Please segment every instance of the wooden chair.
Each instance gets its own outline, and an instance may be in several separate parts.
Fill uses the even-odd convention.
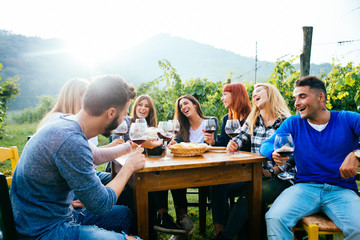
[[[200,234],[204,236],[206,231],[206,207],[210,208],[210,202],[208,202],[209,192],[209,187],[201,187],[197,188],[188,188],[187,190],[187,194],[194,195],[194,194],[198,194],[198,202],[188,202],[188,206],[193,207],[199,207],[199,230]]]
[[[13,174],[17,163],[19,159],[19,157],[18,150],[16,146],[13,146],[8,148],[0,147],[0,162],[10,159],[11,161],[12,172],[9,177],[8,175],[6,178],[8,185],[11,185],[12,178],[12,174]]]
[[[9,195],[9,191],[8,187],[7,180],[4,174],[0,173],[0,235],[2,234],[1,239],[11,240],[15,240],[16,238],[16,233],[15,226],[11,204]]]
[[[198,188],[188,188],[187,190],[187,194],[193,195],[194,194],[198,194],[198,202],[188,202],[188,206],[193,207],[199,207],[199,231],[201,235],[205,236],[206,228],[206,208],[210,209],[211,208],[210,195],[210,187],[200,187]],[[230,204],[230,208],[234,207],[235,201],[234,197],[229,197]]]
[[[308,235],[308,240],[317,240],[319,239],[319,235],[326,235],[326,239],[332,239],[333,235],[343,235],[342,231],[335,225],[331,219],[327,217],[324,213],[320,212],[312,215],[310,215],[301,219],[293,229],[294,233],[298,231],[306,231]],[[359,172],[356,176],[356,180],[360,180],[360,174]],[[360,192],[358,194],[360,197]]]

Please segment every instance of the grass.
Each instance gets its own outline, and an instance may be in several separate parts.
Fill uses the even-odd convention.
[[[17,124],[9,120],[5,128],[5,134],[1,140],[0,138],[0,146],[2,147],[17,146],[19,151],[20,156],[25,145],[27,141],[27,136],[30,136],[34,134],[37,124],[38,123],[26,124]],[[207,210],[206,219],[206,233],[204,237],[199,234],[199,219],[198,208],[194,207],[188,207],[189,216],[193,219],[196,228],[195,232],[188,239],[195,240],[203,240],[210,239],[213,235],[214,230],[213,230],[211,210]],[[10,161],[9,160],[0,163],[0,172],[6,173],[7,172],[11,172],[11,168]],[[169,213],[173,216],[175,216],[171,194],[169,194]],[[100,135],[99,136],[99,146],[108,144],[108,139]],[[172,235],[161,233],[159,235],[159,239],[163,240],[167,239]],[[198,200],[197,195],[188,195],[188,200],[193,202]],[[98,166],[97,170],[102,171],[105,169],[106,164]],[[335,236],[334,240],[340,240],[344,238],[341,236]],[[319,240],[320,239],[325,239],[325,236],[320,236]],[[357,183],[360,189],[360,182]]]

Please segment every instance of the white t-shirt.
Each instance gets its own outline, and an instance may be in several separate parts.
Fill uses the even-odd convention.
[[[204,141],[204,132],[202,131],[204,127],[203,124],[204,124],[204,120],[202,120],[202,122],[198,129],[194,130],[190,125],[190,129],[189,134],[190,132],[189,138],[190,142],[192,142],[203,143]]]
[[[308,120],[309,125],[315,129],[316,130],[320,132],[323,130],[324,130],[328,123],[324,124],[316,124],[310,123]]]

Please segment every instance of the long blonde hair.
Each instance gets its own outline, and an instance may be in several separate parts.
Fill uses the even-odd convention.
[[[76,78],[67,81],[63,86],[60,91],[57,101],[54,106],[45,116],[38,125],[37,130],[46,122],[51,118],[53,114],[57,112],[62,113],[66,113],[77,114],[80,110],[82,106],[82,99],[84,95],[86,89],[89,83],[86,79]]]
[[[266,91],[268,95],[268,99],[265,106],[265,110],[272,119],[275,119],[279,117],[284,118],[291,116],[290,110],[289,109],[285,100],[282,96],[279,90],[274,86],[270,84],[266,83],[259,83],[254,86],[254,90],[259,87],[263,87]],[[252,136],[253,132],[256,122],[258,116],[260,112],[260,110],[253,102],[251,111],[248,117],[248,119],[250,130]]]

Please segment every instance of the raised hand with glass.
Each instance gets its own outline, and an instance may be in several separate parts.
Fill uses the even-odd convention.
[[[147,140],[147,124],[145,123],[136,123],[136,122],[131,124],[129,135],[131,141],[135,143],[140,146],[142,144]]]
[[[225,131],[227,135],[233,139],[240,133],[241,129],[240,123],[238,119],[228,119],[225,126]],[[227,153],[233,154],[236,152],[229,152]]]
[[[294,151],[295,145],[292,137],[291,134],[287,133],[281,133],[277,135],[276,135],[274,143],[274,150],[278,150],[276,151],[283,157],[290,157]],[[293,174],[288,172],[287,169],[287,164],[286,162],[283,166],[279,166],[283,171],[283,172],[277,175],[280,179],[285,180],[293,179],[294,175]]]

